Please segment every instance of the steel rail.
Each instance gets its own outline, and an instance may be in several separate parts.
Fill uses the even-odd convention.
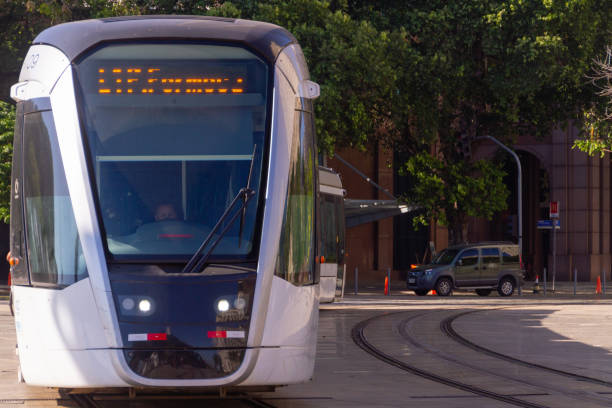
[[[429,372],[397,359],[383,352],[368,342],[364,332],[365,329],[372,321],[388,314],[375,316],[360,322],[352,328],[351,335],[355,344],[371,355],[388,364],[421,377],[474,394],[504,402],[516,406],[530,408],[549,408],[546,406],[530,402],[490,391],[479,387],[474,386]]]
[[[231,394],[225,397],[221,397],[213,395],[165,395],[161,394],[155,395],[138,395],[133,397],[125,396],[100,396],[96,399],[94,394],[69,394],[66,396],[80,408],[103,408],[104,404],[100,402],[107,401],[112,404],[118,401],[133,401],[140,402],[153,400],[162,401],[181,401],[190,400],[194,401],[199,400],[213,400],[221,402],[226,401],[237,401],[248,407],[261,408],[275,408],[275,406],[266,402],[262,399],[253,397],[246,394]]]
[[[514,375],[485,368],[473,363],[455,357],[442,350],[436,349],[423,344],[414,338],[408,331],[408,323],[420,316],[413,316],[402,321],[399,326],[399,333],[414,346],[435,356],[442,359],[470,369],[520,384],[533,388],[538,388],[553,391],[575,401],[579,404],[587,400],[599,405],[604,404],[603,406],[610,406],[612,401],[610,398],[589,393],[582,392],[578,392],[546,384],[533,383],[533,380],[527,380]],[[541,396],[546,395],[553,395],[548,392],[543,393],[529,394]],[[527,368],[534,369],[532,367]]]
[[[582,381],[589,382],[608,387],[612,387],[612,382],[607,381],[570,372],[519,359],[490,349],[476,344],[457,333],[451,325],[459,317],[472,313],[479,312],[479,310],[473,310],[456,314],[445,319],[440,324],[441,330],[449,337],[453,340],[469,348],[496,358],[527,367],[541,369],[559,375]]]

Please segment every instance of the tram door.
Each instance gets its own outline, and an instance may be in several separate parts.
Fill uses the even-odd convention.
[[[320,186],[320,225],[322,244],[321,281],[320,302],[333,302],[335,297],[341,297],[343,293],[345,270],[345,229],[343,189],[338,175],[330,170],[321,168],[319,172]]]
[[[346,268],[345,257],[345,227],[344,204],[344,199],[340,197],[335,197],[335,204],[336,208],[338,232],[336,241],[338,257],[337,266],[336,297],[343,297],[344,292]]]

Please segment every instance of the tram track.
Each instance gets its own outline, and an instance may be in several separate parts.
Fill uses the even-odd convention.
[[[547,399],[559,396],[572,406],[589,403],[599,406],[612,406],[612,401],[609,397],[610,392],[598,390],[597,387],[612,388],[612,383],[603,380],[569,372],[514,358],[477,345],[457,333],[452,326],[453,321],[462,316],[475,311],[457,313],[442,319],[438,324],[434,321],[430,323],[426,342],[421,341],[410,333],[413,322],[431,313],[419,313],[402,320],[399,324],[393,323],[395,331],[416,351],[415,357],[428,355],[455,365],[464,373],[461,378],[472,378],[465,373],[465,368],[486,376],[499,379],[500,383],[486,388],[470,383],[451,375],[440,374],[430,370],[421,368],[423,364],[422,359],[420,364],[396,358],[385,351],[378,348],[367,339],[365,328],[377,318],[389,317],[389,314],[375,316],[358,323],[352,330],[353,341],[366,352],[387,363],[421,377],[474,394],[522,407],[536,407],[559,406],[555,404],[545,404],[527,401],[521,398],[538,397]],[[469,358],[462,352],[450,349],[448,342],[435,344],[435,331],[430,331],[439,326],[439,333],[453,342],[470,349],[477,354]],[[502,388],[513,382],[531,391],[513,395],[494,391],[489,388]],[[526,367],[531,371],[519,373],[512,369],[506,369],[493,362],[501,360]],[[554,379],[556,374],[578,382],[576,387],[571,383],[563,384]],[[486,356],[494,364],[488,364],[477,355]],[[537,373],[543,371],[554,376],[546,378]],[[584,382],[593,384],[590,389],[583,386]]]
[[[192,402],[205,401],[209,402],[214,401],[218,403],[228,403],[228,407],[237,407],[236,403],[243,407],[260,408],[275,408],[275,406],[267,402],[262,399],[253,397],[247,394],[242,394],[230,395],[226,397],[215,397],[211,395],[172,395],[172,396],[160,394],[155,396],[147,395],[133,397],[116,395],[110,396],[90,394],[70,394],[66,397],[80,408],[103,408],[113,406],[121,402],[149,402],[153,406],[163,403],[171,403],[175,404],[180,401],[184,402],[188,401]],[[218,407],[223,405],[214,405]]]
[[[480,366],[464,359],[455,357],[455,355],[443,350],[436,349],[420,342],[409,333],[408,326],[411,321],[421,316],[417,315],[403,320],[399,325],[399,330],[402,337],[418,348],[434,355],[439,358],[476,371],[481,372],[528,387],[535,387],[547,392],[539,395],[551,395],[547,393],[551,391],[577,402],[582,403],[589,401],[599,405],[612,406],[612,399],[602,395],[581,391],[577,391],[573,388],[566,388],[536,380],[523,378],[516,374],[506,373],[506,371],[497,371],[494,369]],[[586,381],[579,375],[572,376],[571,373],[563,372],[563,376],[576,381]],[[450,316],[449,318],[443,319],[440,325],[441,331],[452,340],[456,340],[450,336],[442,328],[445,321],[454,316]],[[540,370],[550,367],[540,366],[526,366],[532,370]],[[592,381],[590,382],[600,386],[611,387],[609,385]],[[486,353],[483,353],[477,348],[473,350],[480,354],[491,356]],[[555,374],[560,374],[554,371],[546,371]],[[511,357],[507,361],[514,363]],[[455,316],[462,315],[467,312],[463,312]]]
[[[440,324],[440,329],[451,339],[461,344],[478,352],[516,364],[531,368],[538,369],[577,380],[605,386],[612,387],[612,382],[607,381],[600,379],[566,371],[535,363],[530,362],[507,355],[479,345],[458,334],[454,329],[452,325],[454,321],[460,317],[480,311],[477,310],[464,312],[445,318]]]
[[[504,402],[515,406],[531,408],[548,408],[547,406],[519,399],[511,396],[505,395],[495,392],[447,377],[436,374],[400,360],[384,352],[377,348],[367,340],[364,332],[366,327],[374,320],[382,316],[378,315],[360,322],[353,327],[351,334],[353,340],[355,344],[374,357],[391,365],[423,378],[465,391],[474,394]],[[388,314],[382,315],[387,316]]]

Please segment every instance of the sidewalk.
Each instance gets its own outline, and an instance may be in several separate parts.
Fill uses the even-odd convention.
[[[555,291],[552,290],[552,282],[547,282],[547,291],[546,296],[574,296],[574,282],[562,281],[557,281],[555,284]],[[596,295],[596,282],[578,282],[576,285],[576,296]],[[384,286],[382,285],[369,285],[359,286],[358,295],[376,296],[384,294]],[[544,296],[544,283],[540,280],[540,290],[538,294],[533,293],[535,282],[531,281],[526,281],[521,287],[522,295],[540,296]],[[391,295],[414,295],[414,291],[406,289],[405,282],[391,282]],[[476,295],[472,290],[453,290],[453,295]],[[345,295],[354,296],[354,286],[347,285],[345,288]],[[606,293],[606,297],[612,297],[612,283],[607,282]],[[602,297],[604,288],[603,281],[602,283]],[[517,294],[515,290],[514,297]]]
[[[574,282],[555,282],[555,291],[552,290],[552,282],[548,282],[546,296],[570,296],[574,295]],[[596,282],[578,282],[576,286],[576,295],[584,296],[585,295],[596,295]],[[381,285],[377,286],[373,285],[367,285],[363,287],[359,287],[358,295],[380,295],[384,294],[384,287]],[[391,291],[392,295],[414,295],[413,290],[407,290],[404,282],[392,282]],[[533,292],[534,282],[528,280],[522,287],[522,295],[530,295],[543,296],[544,292],[544,284],[540,281],[540,293],[536,295]],[[0,285],[0,300],[8,296],[9,292],[8,286]],[[474,295],[474,291],[469,291],[455,290],[454,295]],[[346,287],[345,288],[345,295],[354,295],[354,287]],[[606,287],[606,297],[612,296],[612,286]],[[602,282],[602,292],[604,288]]]

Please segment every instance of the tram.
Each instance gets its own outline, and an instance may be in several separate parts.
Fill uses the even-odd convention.
[[[338,297],[342,297],[345,283],[345,226],[344,203],[345,190],[343,189],[339,174],[328,168],[320,167],[319,172],[321,248],[320,283],[320,303],[331,303]]]
[[[319,94],[319,86],[310,80],[304,56],[294,37],[281,27],[261,22],[194,16],[154,16],[113,18],[74,22],[51,27],[37,36],[25,58],[18,83],[10,89],[17,106],[12,175],[10,253],[13,300],[21,379],[30,385],[67,388],[99,387],[224,387],[273,386],[308,381],[313,374],[318,316],[320,263],[319,188],[312,102]]]

